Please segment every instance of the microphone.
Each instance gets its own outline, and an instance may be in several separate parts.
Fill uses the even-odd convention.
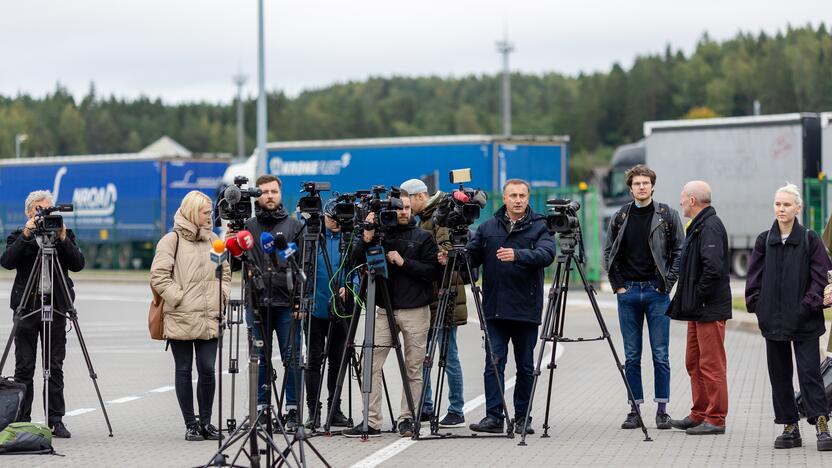
[[[221,239],[215,239],[212,244],[212,250],[210,254],[211,261],[219,266],[227,259],[228,255],[226,251],[225,244]]]
[[[271,233],[267,232],[262,232],[260,238],[260,243],[265,253],[270,255],[275,252],[275,238]]]
[[[225,248],[229,253],[229,254],[235,258],[242,257],[243,251],[238,242],[236,237],[229,237],[225,242]]]
[[[251,250],[254,246],[254,239],[250,231],[246,230],[242,230],[236,234],[236,239],[242,251],[247,251]]]
[[[468,203],[469,201],[469,197],[463,192],[458,190],[453,192],[453,198],[458,201],[462,203]]]
[[[224,192],[224,198],[229,205],[237,204],[242,198],[242,194],[240,188],[232,184],[227,187]]]
[[[480,207],[481,208],[485,208],[487,201],[487,197],[486,193],[481,190],[477,190],[472,198],[473,201],[477,203]]]
[[[279,255],[281,259],[286,260],[290,260],[295,261],[292,257],[297,251],[297,245],[294,243],[288,243],[284,235],[279,233],[275,238],[275,244]]]

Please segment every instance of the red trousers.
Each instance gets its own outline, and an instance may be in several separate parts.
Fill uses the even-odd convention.
[[[688,322],[686,357],[686,367],[691,380],[692,397],[693,403],[689,417],[694,421],[698,422],[704,420],[716,426],[724,426],[728,408],[727,369],[724,345],[725,329],[725,320],[708,322]]]

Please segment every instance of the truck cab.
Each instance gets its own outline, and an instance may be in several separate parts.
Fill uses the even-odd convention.
[[[632,199],[629,188],[626,183],[626,171],[636,165],[646,163],[646,150],[645,140],[641,139],[637,142],[620,146],[613,152],[611,166],[608,172],[604,177],[602,183],[602,194],[604,206],[602,212],[604,229],[602,230],[604,236],[610,220],[620,207]]]

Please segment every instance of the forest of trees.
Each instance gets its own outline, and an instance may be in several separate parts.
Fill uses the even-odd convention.
[[[572,169],[579,178],[597,164],[605,164],[615,146],[640,139],[644,120],[751,115],[755,99],[760,102],[763,113],[832,111],[832,36],[824,23],[817,27],[791,27],[776,35],[741,33],[729,40],[717,43],[704,34],[690,57],[667,46],[664,53],[637,57],[629,70],[615,63],[608,72],[568,76],[554,72],[541,75],[514,73],[512,79],[513,134],[570,135],[572,139]],[[292,99],[279,91],[268,95],[269,141],[344,138],[485,133],[500,134],[500,78],[497,74],[454,78],[428,77],[381,77],[305,91]],[[97,95],[94,84],[79,102],[58,83],[54,92],[39,99],[26,95],[0,98],[0,157],[14,157],[14,135],[24,133],[30,137],[23,146],[23,156],[132,152],[167,134],[195,152],[236,152],[236,112],[233,103],[219,104],[196,103],[170,104],[146,97],[128,100]],[[253,148],[255,136],[255,101],[245,101],[247,153]]]

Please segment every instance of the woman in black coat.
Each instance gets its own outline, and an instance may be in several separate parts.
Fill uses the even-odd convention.
[[[750,262],[745,294],[748,311],[757,315],[760,330],[766,341],[768,371],[772,388],[775,423],[785,425],[784,432],[775,439],[774,448],[789,448],[802,446],[798,423],[799,419],[792,383],[793,372],[792,354],[796,362],[800,389],[806,410],[808,423],[816,425],[818,451],[832,450],[832,438],[828,430],[829,411],[820,369],[819,339],[825,332],[823,310],[823,291],[827,281],[827,271],[832,269],[832,264],[818,235],[800,225],[796,218],[803,206],[798,188],[790,183],[776,191],[774,205],[776,219],[771,228],[758,236]]]

